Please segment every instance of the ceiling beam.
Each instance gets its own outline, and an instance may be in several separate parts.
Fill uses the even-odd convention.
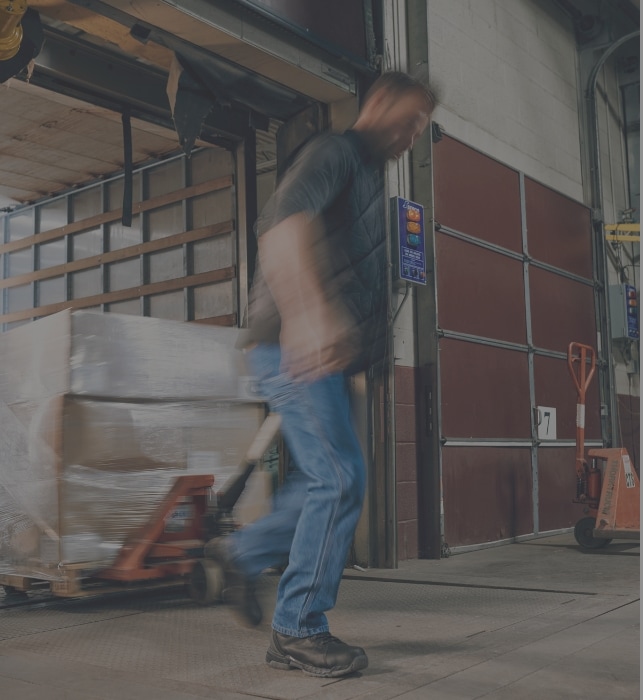
[[[45,27],[46,40],[39,55],[35,59],[35,75],[40,74],[45,76],[51,81],[55,81],[72,86],[78,91],[94,93],[104,101],[110,102],[118,112],[118,107],[127,106],[142,113],[147,112],[161,118],[166,118],[169,111],[169,104],[165,91],[167,79],[163,72],[130,59],[112,54],[90,44],[71,37],[51,28]]]
[[[118,112],[128,107],[132,116],[175,130],[166,90],[167,74],[159,69],[69,36],[51,27],[44,26],[46,39],[40,54],[36,57],[34,71],[28,82]],[[201,138],[206,141],[220,145],[230,145],[230,141],[237,141],[244,137],[249,127],[250,116],[247,110],[215,105],[203,126]],[[26,79],[24,74],[17,78]],[[226,144],[220,142],[227,139]]]
[[[256,13],[242,12],[239,5],[228,7],[229,3],[217,0],[138,0],[68,0],[72,3],[109,18],[130,28],[137,25],[144,30],[151,41],[187,56],[194,54],[218,61],[225,75],[226,64],[247,70],[261,77],[268,85],[272,82],[276,90],[287,85],[301,94],[319,101],[328,103],[345,98],[356,93],[357,73],[353,67],[292,34],[285,40],[282,30],[268,29],[266,21]]]

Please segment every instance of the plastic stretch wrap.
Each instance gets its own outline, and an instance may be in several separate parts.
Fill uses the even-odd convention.
[[[247,390],[252,386],[241,352],[235,349],[237,331],[153,319],[84,312],[63,312],[0,335],[0,572],[55,580],[60,564],[88,563],[90,570],[106,567],[113,561],[126,539],[145,524],[181,474],[214,474],[217,486],[240,464],[266,413],[262,401]]]

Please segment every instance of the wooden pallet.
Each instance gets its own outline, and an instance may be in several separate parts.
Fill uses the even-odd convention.
[[[65,571],[62,578],[55,580],[12,574],[0,574],[0,586],[5,586],[12,592],[26,593],[36,590],[49,590],[55,597],[66,598],[83,598],[105,594],[156,590],[166,588],[172,588],[187,583],[184,577],[170,578],[142,583],[124,583],[117,585],[84,575],[82,569]]]

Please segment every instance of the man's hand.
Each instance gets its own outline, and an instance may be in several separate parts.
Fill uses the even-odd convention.
[[[282,327],[280,341],[282,352],[282,370],[298,381],[314,381],[330,374],[342,372],[359,353],[359,336],[350,315],[337,304],[332,305],[324,302],[317,302],[307,307],[306,312],[289,317],[282,317]]]

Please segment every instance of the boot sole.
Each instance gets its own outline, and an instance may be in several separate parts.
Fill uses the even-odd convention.
[[[281,670],[286,670],[299,669],[306,675],[316,677],[339,677],[351,674],[364,669],[368,666],[368,659],[366,655],[362,655],[355,658],[348,667],[336,667],[330,668],[316,667],[299,661],[291,656],[279,655],[275,654],[269,650],[266,655],[266,662],[270,667]]]

